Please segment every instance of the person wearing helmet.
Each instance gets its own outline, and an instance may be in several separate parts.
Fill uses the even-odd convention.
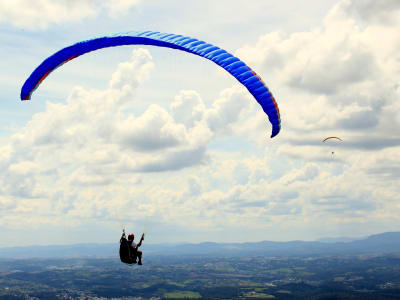
[[[136,259],[139,258],[138,265],[142,265],[142,260],[141,262],[142,256],[142,251],[139,251],[138,249],[142,244],[143,239],[144,241],[144,232],[138,244],[137,245],[134,241],[134,234],[132,233],[128,235],[128,243],[130,244],[131,250],[131,256],[132,260],[136,263]]]

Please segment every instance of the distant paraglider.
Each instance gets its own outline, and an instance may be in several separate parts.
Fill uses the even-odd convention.
[[[337,139],[341,141],[344,141],[340,138],[335,136],[331,136],[326,138],[322,141],[325,142],[330,139]]]
[[[34,71],[25,82],[21,90],[21,100],[29,100],[33,92],[50,73],[65,63],[89,52],[109,47],[128,45],[148,45],[175,49],[194,54],[203,57],[212,61],[224,69],[228,72],[247,88],[261,106],[263,110],[267,115],[272,126],[272,131],[271,138],[277,135],[281,128],[281,123],[278,105],[273,96],[259,75],[238,58],[218,47],[200,40],[180,35],[148,31],[142,31],[140,32],[131,32],[101,37],[80,42],[65,48],[57,52],[43,61]]]
[[[329,140],[332,139],[336,139],[340,141],[344,141],[339,137],[335,136],[331,136],[326,138],[323,140],[324,143]],[[333,156],[335,153],[334,151],[331,152]]]

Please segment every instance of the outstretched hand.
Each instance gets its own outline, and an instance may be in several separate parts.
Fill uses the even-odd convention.
[[[143,232],[141,239],[142,240],[144,240],[144,234]]]

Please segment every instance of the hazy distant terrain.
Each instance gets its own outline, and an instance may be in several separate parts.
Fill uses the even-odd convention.
[[[181,299],[373,299],[399,299],[400,291],[400,232],[392,232],[370,236],[363,239],[346,242],[305,242],[301,241],[281,242],[235,243],[228,244],[212,243],[169,245],[143,245],[144,257],[144,266],[133,265],[129,266],[121,263],[118,256],[119,243],[98,245],[94,244],[79,245],[5,248],[0,249],[0,299]]]
[[[322,255],[346,255],[376,253],[393,253],[400,252],[400,232],[388,232],[380,234],[373,235],[363,239],[353,240],[346,242],[335,242],[331,239],[324,239],[329,242],[318,241],[314,242],[295,241],[285,242],[277,242],[265,241],[253,243],[213,243],[209,242],[197,244],[164,244],[160,245],[143,243],[142,249],[147,256],[158,255],[208,255],[231,256],[265,255],[274,256],[299,256]],[[119,243],[117,238],[116,242],[112,244],[81,244],[61,246],[38,246],[22,247],[0,248],[0,258],[18,258],[39,257],[43,258],[56,257],[118,257]]]

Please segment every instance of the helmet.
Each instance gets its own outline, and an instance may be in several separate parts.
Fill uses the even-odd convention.
[[[134,238],[134,234],[132,233],[128,235],[128,240],[133,240]]]

